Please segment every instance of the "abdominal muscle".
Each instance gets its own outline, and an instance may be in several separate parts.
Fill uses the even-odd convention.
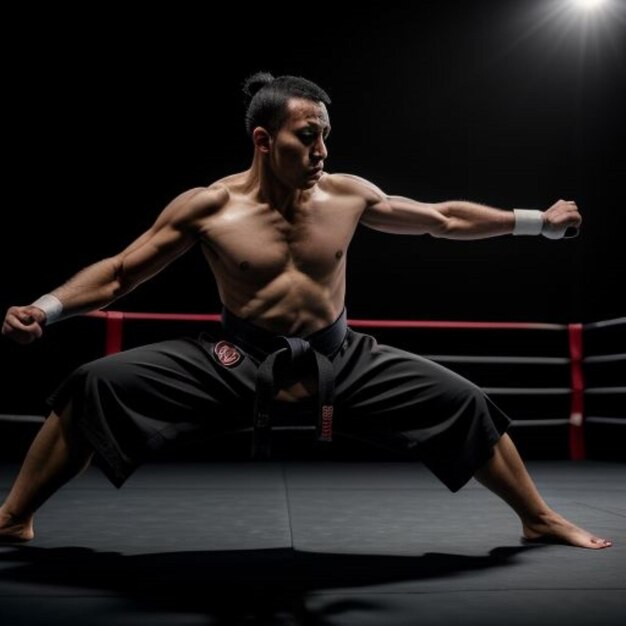
[[[266,330],[284,335],[305,337],[333,323],[343,311],[343,289],[333,291],[293,267],[286,270],[264,287],[251,294],[246,294],[247,285],[238,280],[238,286],[227,280],[219,285],[223,304],[236,315]],[[315,395],[317,388],[316,376],[312,373],[304,376],[292,385],[280,388],[275,397],[280,402],[295,403]]]

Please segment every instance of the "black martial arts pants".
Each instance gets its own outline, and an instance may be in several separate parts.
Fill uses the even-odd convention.
[[[70,401],[73,421],[94,448],[101,468],[116,487],[120,487],[137,467],[166,443],[189,436],[212,435],[252,428],[255,383],[259,360],[237,345],[240,357],[235,364],[222,362],[214,350],[217,340],[205,333],[196,338],[179,338],[131,349],[95,360],[76,369],[48,400],[55,413],[61,413]],[[510,419],[475,385],[459,375],[427,359],[391,346],[378,344],[374,337],[346,328],[345,336],[338,350],[330,357],[335,375],[335,401],[334,432],[381,446],[413,453],[452,491],[458,491],[491,456],[493,446],[510,425]]]

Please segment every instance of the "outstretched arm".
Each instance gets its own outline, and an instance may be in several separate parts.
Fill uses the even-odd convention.
[[[187,191],[168,204],[151,227],[119,254],[102,260],[82,270],[65,283],[51,292],[48,301],[61,304],[62,311],[55,319],[68,317],[82,312],[99,309],[128,293],[140,284],[155,275],[195,244],[199,234],[199,223],[202,217],[219,208],[225,190],[200,188]],[[47,321],[46,302],[39,306],[33,305],[11,307],[7,312],[2,328],[2,334],[9,336],[20,343],[28,343],[41,336],[43,326]]]
[[[577,229],[582,221],[575,202],[560,200],[543,212],[520,210],[508,211],[472,202],[455,200],[436,203],[425,203],[401,196],[388,195],[370,182],[358,177],[343,175],[350,178],[353,185],[364,198],[366,203],[360,222],[373,229],[396,234],[429,234],[435,237],[464,240],[485,238],[509,234],[542,234],[551,238],[563,237],[568,228]]]

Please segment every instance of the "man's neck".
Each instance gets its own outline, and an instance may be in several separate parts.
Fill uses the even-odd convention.
[[[310,196],[312,190],[295,189],[286,186],[271,172],[270,168],[266,166],[262,158],[256,153],[248,173],[247,186],[249,190],[257,195],[259,201],[267,204],[272,208],[284,215],[288,215],[296,208],[304,203]]]

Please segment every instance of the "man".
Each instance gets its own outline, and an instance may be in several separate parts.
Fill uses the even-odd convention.
[[[102,308],[148,279],[199,242],[215,276],[223,306],[223,340],[203,336],[156,343],[97,360],[75,370],[49,400],[53,409],[33,443],[12,488],[0,510],[0,535],[6,541],[32,540],[34,512],[53,492],[87,466],[94,454],[112,483],[119,488],[141,461],[167,441],[194,433],[216,433],[252,427],[255,454],[268,454],[272,421],[296,408],[317,415],[317,438],[326,443],[340,433],[418,454],[451,491],[458,491],[472,476],[505,500],[520,517],[524,540],[558,541],[592,549],[608,547],[611,543],[571,524],[548,507],[536,489],[506,431],[510,421],[474,384],[436,364],[402,350],[377,344],[374,338],[347,328],[344,304],[347,249],[358,223],[386,232],[463,239],[472,239],[511,234],[542,234],[556,239],[582,222],[574,202],[559,201],[545,211],[505,211],[467,202],[423,203],[385,193],[359,176],[323,173],[330,128],[327,93],[304,78],[257,73],[246,81],[243,92],[250,98],[245,121],[255,149],[250,169],[181,194],[164,209],[152,227],[122,252],[89,267],[30,305],[9,308],[1,332],[23,344],[40,337],[46,324],[77,313]]]

